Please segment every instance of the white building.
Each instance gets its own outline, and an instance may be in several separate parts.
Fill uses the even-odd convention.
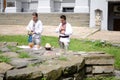
[[[35,11],[39,13],[43,13],[60,12],[65,12],[82,13],[89,13],[90,15],[90,27],[97,27],[103,30],[113,30],[120,31],[120,0],[0,0],[0,8],[1,12],[9,13],[24,12],[31,12]]]

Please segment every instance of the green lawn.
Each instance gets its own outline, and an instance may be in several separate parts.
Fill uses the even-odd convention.
[[[120,69],[120,48],[116,47],[114,47],[109,44],[101,45],[103,44],[98,41],[93,42],[86,40],[71,39],[70,48],[70,50],[77,51],[88,51],[86,52],[91,51],[102,51],[106,53],[112,54],[115,58],[115,64],[114,64],[116,69]],[[28,44],[27,39],[28,36],[19,35],[13,36],[1,36],[0,34],[0,42],[18,42],[20,46],[21,45],[26,45]],[[42,36],[42,45],[43,47],[46,43],[50,43],[52,46],[56,47],[59,47],[58,43],[58,39],[59,38],[55,37]]]

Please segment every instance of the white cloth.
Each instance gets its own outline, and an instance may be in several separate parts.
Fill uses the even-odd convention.
[[[66,25],[65,34],[61,34],[60,32],[60,28],[62,25],[62,24],[61,22],[57,28],[56,27],[56,32],[59,33],[59,36],[70,36],[72,33],[72,27],[71,26],[67,21]],[[60,38],[60,41],[63,42],[70,42],[70,37],[66,38]]]
[[[36,23],[32,20],[31,20],[26,28],[28,31],[32,31],[37,34],[33,34],[32,36],[35,40],[36,38],[39,39],[43,30],[43,26],[41,21],[39,19]]]
[[[39,19],[36,23],[32,20],[31,20],[28,25],[27,28],[28,31],[33,31],[37,34],[41,34],[43,30],[43,26],[41,21]],[[33,26],[34,24],[34,28]]]

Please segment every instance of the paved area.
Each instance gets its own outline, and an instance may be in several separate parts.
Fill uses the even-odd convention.
[[[82,39],[87,38],[87,39],[100,40],[104,40],[108,41],[112,43],[119,43],[120,45],[120,31],[97,31],[97,29],[85,27],[79,27],[73,26],[73,33],[72,38]],[[27,35],[26,26],[27,25],[0,25],[0,35]],[[44,31],[43,31],[42,35],[51,36],[58,36],[57,32],[56,34],[55,31],[55,30],[57,26],[49,26],[45,25],[44,27]]]

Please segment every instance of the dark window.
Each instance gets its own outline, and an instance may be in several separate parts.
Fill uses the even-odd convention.
[[[15,7],[15,2],[7,2],[7,7]]]
[[[72,7],[64,7],[63,10],[63,12],[74,12],[74,8]]]

